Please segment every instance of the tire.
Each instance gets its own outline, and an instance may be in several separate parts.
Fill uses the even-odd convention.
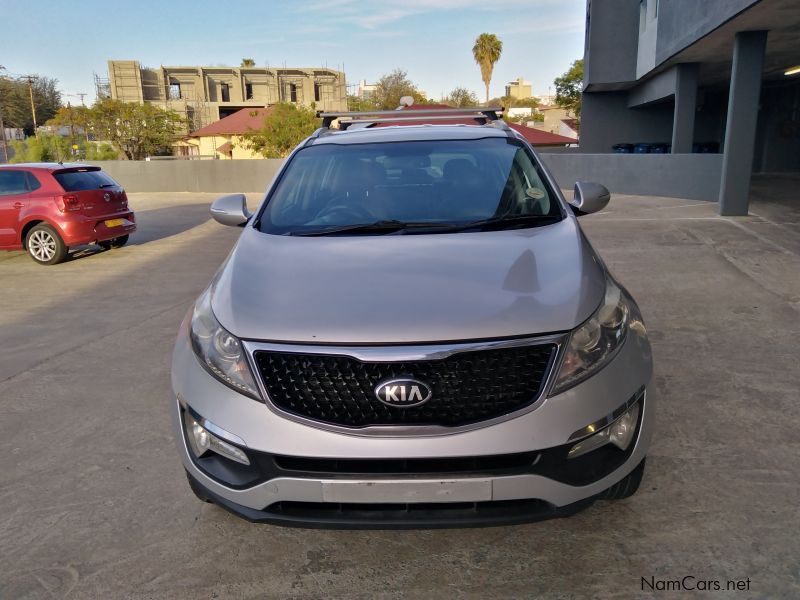
[[[68,253],[68,249],[57,231],[51,226],[45,223],[41,223],[32,228],[28,233],[25,241],[26,249],[28,253],[34,261],[41,265],[54,265],[63,261],[66,257]]]
[[[202,488],[194,478],[187,472],[186,473],[187,480],[190,488],[196,497],[201,501],[207,503],[213,503],[213,501],[207,496]]]
[[[113,248],[121,248],[127,243],[129,239],[129,235],[128,234],[109,240],[98,242],[98,245],[106,250],[109,250]]]
[[[599,496],[600,499],[609,500],[621,500],[630,497],[636,493],[642,480],[645,467],[645,458],[635,468],[635,469],[620,481],[609,488]]]

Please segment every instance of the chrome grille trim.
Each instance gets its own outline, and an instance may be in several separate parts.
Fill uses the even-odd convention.
[[[448,435],[483,428],[513,419],[537,409],[548,395],[562,358],[563,348],[570,333],[561,333],[541,336],[496,340],[483,340],[464,342],[404,345],[319,345],[250,341],[242,340],[255,380],[268,408],[281,417],[314,428],[359,437],[426,437]],[[274,404],[270,398],[253,355],[256,351],[340,355],[349,356],[363,361],[386,362],[418,361],[443,359],[458,353],[535,345],[552,344],[556,345],[555,356],[549,371],[546,375],[538,397],[531,403],[519,410],[480,422],[454,427],[447,427],[431,425],[385,425],[354,428],[325,423],[286,412]]]

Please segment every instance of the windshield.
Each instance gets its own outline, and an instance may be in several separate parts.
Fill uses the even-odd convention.
[[[325,144],[304,148],[294,156],[269,199],[258,224],[260,231],[277,234],[294,234],[325,233],[350,235],[399,231],[398,228],[356,227],[360,225],[395,223],[413,224],[414,228],[402,228],[401,233],[433,233],[446,231],[445,226],[453,226],[453,231],[462,230],[457,226],[490,219],[503,219],[502,228],[534,227],[541,216],[542,225],[562,217],[559,204],[527,150],[519,141],[508,138],[487,138],[476,140],[450,140],[341,145]]]

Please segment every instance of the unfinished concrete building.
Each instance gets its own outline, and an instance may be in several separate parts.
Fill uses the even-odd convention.
[[[183,66],[150,68],[141,66],[137,60],[110,60],[108,64],[108,81],[98,80],[98,97],[105,96],[126,102],[151,103],[185,114],[193,131],[248,107],[262,107],[279,102],[289,102],[328,111],[341,111],[347,109],[345,73],[324,67],[314,68],[223,67]]]

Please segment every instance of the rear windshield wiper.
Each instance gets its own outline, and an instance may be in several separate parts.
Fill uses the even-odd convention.
[[[559,215],[543,215],[527,214],[525,215],[507,215],[478,220],[462,224],[453,225],[446,230],[450,232],[464,231],[472,229],[479,229],[483,230],[500,229],[507,226],[520,225],[530,225],[534,226],[550,224],[560,221],[562,217]]]
[[[296,236],[322,236],[341,233],[355,232],[364,233],[389,233],[412,229],[445,229],[449,230],[453,225],[449,223],[413,222],[408,222],[397,220],[381,220],[375,222],[363,224],[355,224],[308,231],[299,231],[293,232],[289,235]]]
[[[116,184],[110,183],[99,184],[98,189],[100,189],[110,187],[116,187]]]

